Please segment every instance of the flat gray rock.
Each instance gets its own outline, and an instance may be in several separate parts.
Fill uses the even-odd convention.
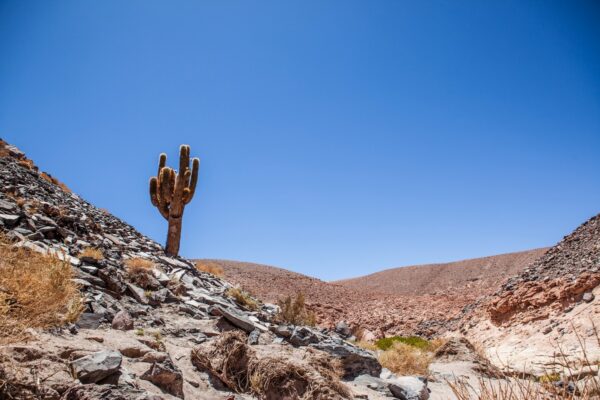
[[[83,383],[95,383],[115,373],[119,370],[122,361],[122,357],[120,353],[116,351],[100,351],[78,359],[71,362],[71,368],[74,376]]]

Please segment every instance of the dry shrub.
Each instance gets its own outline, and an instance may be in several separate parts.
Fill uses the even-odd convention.
[[[18,160],[18,164],[26,168],[27,169],[31,170],[35,168],[35,165],[32,160],[28,159],[20,159],[22,160]]]
[[[237,287],[233,287],[226,290],[226,295],[234,299],[238,304],[247,308],[251,310],[258,310],[259,306],[256,300],[255,300],[246,292]]]
[[[40,177],[46,181],[50,183],[56,184],[57,183],[56,179],[52,178],[50,175],[45,172],[41,172],[43,173],[40,173]]]
[[[299,325],[316,326],[316,317],[314,313],[306,308],[304,293],[298,293],[295,299],[289,296],[282,300],[278,301],[278,306],[280,307],[280,311],[277,317],[279,321],[295,325]]]
[[[357,346],[370,351],[377,352],[379,349],[375,344],[367,341],[365,341],[360,340],[353,343],[353,344]]]
[[[6,142],[1,139],[0,140],[0,157],[6,157],[10,155],[10,152],[6,146],[7,146]]]
[[[71,193],[72,193],[71,189],[62,182],[59,181],[57,184],[57,186],[61,188],[64,192]]]
[[[150,260],[139,257],[134,258],[126,259],[125,264],[129,271],[149,271],[155,268],[155,264]]]
[[[70,193],[71,193],[71,191],[64,183],[53,177],[49,174],[45,172],[40,173],[40,177],[48,182],[58,186],[59,187],[64,191]]]
[[[88,247],[83,250],[83,251],[79,253],[78,257],[81,258],[86,258],[91,259],[97,261],[103,260],[104,256],[101,250],[97,248],[92,247]]]
[[[153,273],[153,269],[155,268],[155,264],[151,261],[140,257],[134,257],[136,258],[127,259],[125,263],[127,274],[128,279],[143,288],[151,288],[156,287],[155,279]]]
[[[196,264],[196,269],[203,272],[209,273],[213,275],[218,277],[222,277],[224,274],[223,268],[214,263],[203,261],[198,261]]]
[[[431,353],[422,350],[410,345],[401,342],[397,342],[392,344],[390,348],[382,353],[379,358],[381,365],[393,372],[400,375],[427,375],[428,371],[428,367],[432,357]]]
[[[598,399],[600,394],[597,381],[591,380],[586,381],[582,388],[575,395],[568,390],[567,385],[559,387],[550,383],[539,383],[533,380],[528,380],[505,377],[507,378],[496,380],[489,378],[479,378],[476,387],[474,387],[464,380],[457,380],[453,382],[448,382],[452,391],[458,400],[559,400],[570,399],[585,400]]]
[[[78,286],[72,281],[73,271],[69,263],[60,260],[56,257],[48,256],[25,249],[12,246],[3,236],[0,240],[0,341],[5,343],[20,340],[27,328],[49,328],[76,321],[83,309],[83,300],[79,292]]]
[[[339,367],[332,363],[324,356],[313,351],[306,353],[307,359],[300,361],[294,361],[291,357],[275,356],[268,355],[263,357],[259,356],[256,350],[247,345],[247,336],[240,331],[230,331],[224,333],[213,342],[197,348],[192,351],[192,364],[202,370],[207,370],[220,379],[228,388],[241,393],[251,393],[259,398],[272,400],[284,398],[305,399],[334,399],[345,398],[350,395],[349,391],[339,380]]]

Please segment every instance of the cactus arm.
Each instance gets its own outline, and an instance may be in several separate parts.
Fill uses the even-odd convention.
[[[159,157],[159,165],[158,170],[157,177],[160,176],[161,170],[165,167],[167,158],[167,156],[165,153],[161,153]]]
[[[150,179],[150,193],[152,204],[157,207],[160,213],[164,218],[168,220],[168,205],[164,204],[164,203],[159,195],[158,180],[155,176]]]
[[[150,179],[149,185],[151,201],[153,205],[158,207],[159,203],[158,196],[158,180],[155,176]]]
[[[171,203],[173,194],[171,174],[172,169],[166,166],[161,172],[159,179],[160,187],[160,193],[158,197],[159,201],[160,201],[161,205],[167,206]]]
[[[190,147],[186,145],[181,145],[180,148],[180,158],[179,169],[178,173],[183,175],[189,169]]]
[[[189,187],[188,185],[189,190],[184,198],[185,204],[189,203],[192,199],[195,193],[196,185],[198,177],[199,168],[200,162],[199,158],[194,158],[192,161],[192,166],[191,177],[189,181]]]

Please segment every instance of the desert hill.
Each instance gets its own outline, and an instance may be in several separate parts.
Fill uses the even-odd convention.
[[[355,278],[337,281],[334,283],[361,291],[375,291],[381,293],[407,295],[432,294],[448,291],[476,291],[481,293],[492,292],[509,277],[516,275],[540,257],[547,249],[543,248],[531,250],[439,264],[435,264],[411,266],[389,269],[368,275]]]
[[[304,293],[308,303],[317,314],[321,325],[332,328],[339,320],[345,320],[353,327],[366,329],[378,337],[396,334],[418,334],[428,336],[439,334],[454,326],[462,316],[463,309],[479,300],[496,292],[507,278],[516,275],[545,253],[545,248],[528,251],[441,264],[398,268],[344,281],[326,282],[280,268],[257,264],[223,260],[197,260],[203,263],[215,264],[223,270],[225,278],[266,302],[274,302],[288,295],[300,292]]]
[[[201,259],[197,262],[212,264],[221,268],[225,279],[239,286],[266,302],[274,303],[288,295],[300,292],[304,293],[308,301],[314,303],[332,304],[340,302],[340,298],[350,297],[359,295],[354,289],[327,282],[282,268],[260,264],[227,260]]]

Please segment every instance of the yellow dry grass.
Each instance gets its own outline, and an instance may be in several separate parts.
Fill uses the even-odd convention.
[[[59,326],[77,320],[83,308],[83,300],[80,294],[78,286],[72,281],[73,271],[70,264],[51,256],[47,256],[22,248],[17,248],[11,245],[4,237],[0,237],[0,343],[6,343],[23,339],[28,328],[47,328]]]
[[[213,275],[218,277],[222,277],[224,273],[223,268],[218,265],[212,263],[202,262],[197,262],[196,265],[196,269],[203,272],[209,273]]]
[[[226,295],[233,298],[238,304],[243,306],[251,310],[258,310],[259,306],[257,302],[247,293],[239,288],[235,287],[231,287],[226,291]]]
[[[34,169],[35,166],[32,160],[28,159],[20,159],[22,160],[18,160],[18,164],[30,170]]]
[[[382,353],[379,358],[381,365],[393,372],[400,375],[427,375],[428,371],[428,367],[431,360],[431,353],[423,351],[415,347],[402,343],[398,342],[393,344],[390,348]]]
[[[141,287],[146,289],[148,288],[153,276],[152,270],[157,266],[151,261],[143,258],[136,257],[136,258],[127,259],[125,262],[127,272],[127,276],[129,280],[135,283]]]
[[[155,264],[151,261],[140,257],[136,257],[134,258],[128,259],[125,261],[125,265],[128,270],[129,271],[146,270],[150,270],[154,268],[155,268]]]
[[[104,259],[104,256],[101,250],[93,247],[87,247],[77,256],[80,258],[84,257],[93,259],[97,261]]]

